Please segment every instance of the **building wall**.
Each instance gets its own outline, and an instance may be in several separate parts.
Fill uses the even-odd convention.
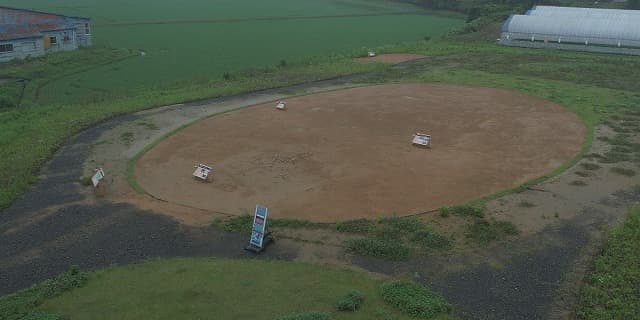
[[[87,47],[92,45],[92,40],[91,33],[92,31],[90,21],[89,19],[74,19],[73,24],[75,31],[75,38],[76,42],[79,47]]]
[[[7,41],[0,41],[0,44],[13,44],[13,52],[4,52],[0,53],[0,62],[3,62],[15,59],[23,59],[27,57],[36,57],[41,56],[45,54],[44,45],[43,39],[39,38],[32,38],[28,39],[22,39]]]
[[[65,51],[70,51],[79,48],[76,42],[75,31],[74,29],[66,29],[68,30],[50,31],[42,32],[43,35],[50,38],[55,37],[55,44],[52,40],[48,49],[45,45],[45,52],[47,53]],[[49,41],[43,40],[44,44]]]

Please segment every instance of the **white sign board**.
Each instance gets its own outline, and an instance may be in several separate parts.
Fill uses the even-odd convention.
[[[105,176],[105,174],[102,168],[100,168],[96,170],[96,173],[92,176],[91,181],[92,179],[93,186],[97,188],[97,187],[102,179],[103,180]]]

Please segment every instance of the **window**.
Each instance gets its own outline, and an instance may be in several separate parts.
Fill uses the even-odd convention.
[[[14,48],[13,49],[13,44],[1,44],[0,47],[0,53],[9,52],[13,52]]]
[[[53,45],[57,44],[57,37],[53,36],[51,36],[50,39],[50,43]]]
[[[67,42],[71,40],[68,34],[67,33],[66,31],[63,36],[63,42]]]
[[[90,34],[89,23],[85,23],[85,34],[88,35]]]

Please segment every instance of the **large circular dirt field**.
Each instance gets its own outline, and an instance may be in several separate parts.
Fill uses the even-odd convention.
[[[516,186],[547,173],[576,155],[584,143],[586,128],[575,114],[556,104],[537,98],[505,90],[439,84],[398,84],[365,87],[304,96],[287,100],[288,111],[277,111],[273,103],[243,109],[203,120],[162,141],[143,156],[136,165],[136,177],[140,185],[153,196],[170,202],[213,211],[234,214],[251,213],[256,203],[268,206],[273,217],[290,217],[326,222],[358,218],[414,214],[464,202]],[[214,167],[213,181],[208,184],[193,178],[194,164],[205,163]],[[411,138],[416,131],[432,135],[432,149],[412,147]]]

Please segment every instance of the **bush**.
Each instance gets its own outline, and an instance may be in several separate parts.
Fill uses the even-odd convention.
[[[450,214],[450,208],[448,207],[443,207],[439,209],[439,213],[441,217],[445,218],[449,216]]]
[[[307,312],[289,315],[277,318],[275,319],[278,320],[330,320],[330,316],[328,314],[319,312],[311,311],[312,312]]]
[[[350,239],[345,242],[346,250],[357,255],[367,256],[390,259],[391,260],[405,260],[409,258],[411,253],[409,248],[403,245],[401,241],[367,238],[362,238],[358,239]]]
[[[337,309],[341,311],[356,311],[361,305],[364,301],[364,294],[357,290],[352,290],[346,295],[340,299],[337,303]]]
[[[412,317],[423,319],[431,319],[439,315],[451,312],[451,306],[442,297],[415,283],[406,281],[394,281],[385,283],[381,287],[383,300],[389,305],[398,310]]]
[[[349,220],[336,223],[336,228],[338,232],[349,233],[368,233],[374,229],[374,225],[373,221],[366,219],[358,219],[354,220]]]

